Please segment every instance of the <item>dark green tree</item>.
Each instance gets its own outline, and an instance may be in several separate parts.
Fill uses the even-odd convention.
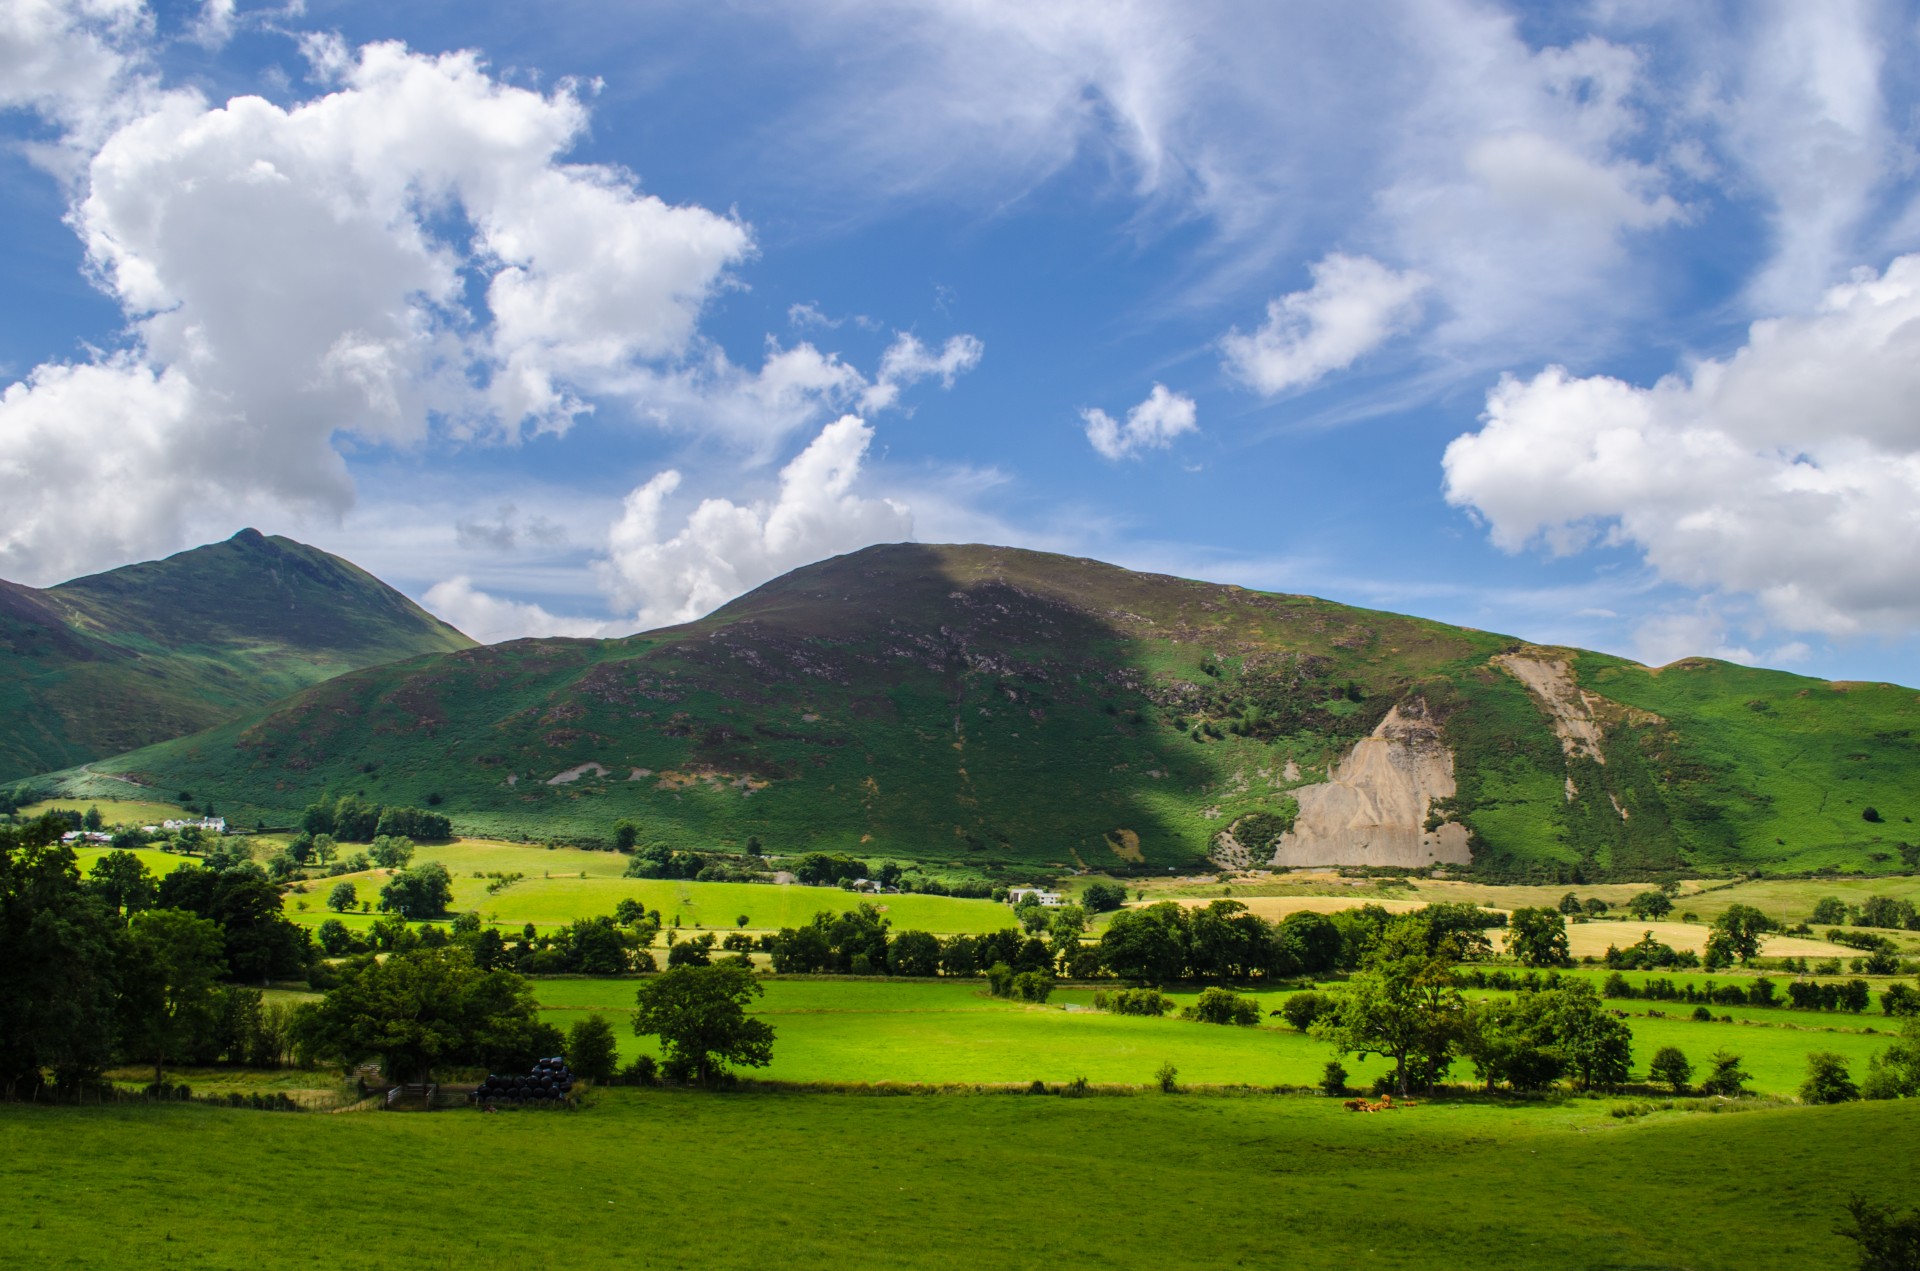
[[[1445,1072],[1460,1041],[1466,1006],[1458,990],[1451,947],[1429,950],[1425,925],[1412,915],[1388,923],[1362,967],[1335,998],[1333,1008],[1316,1021],[1312,1031],[1347,1053],[1379,1055],[1393,1060],[1395,1088],[1404,1096],[1414,1084],[1429,1086]]]
[[[1664,1046],[1656,1052],[1649,1066],[1649,1080],[1669,1084],[1675,1095],[1684,1094],[1694,1068],[1681,1049],[1673,1046]]]
[[[541,1038],[531,986],[523,977],[503,970],[482,971],[459,946],[438,950],[417,950],[344,966],[339,985],[296,1022],[296,1040],[311,1054],[349,1065],[378,1057],[388,1078],[425,1080],[442,1064],[501,1066],[529,1062]]]
[[[1635,918],[1642,921],[1657,920],[1665,917],[1672,912],[1673,906],[1672,902],[1665,892],[1655,889],[1636,894],[1628,903],[1628,908]]]
[[[1846,1102],[1860,1098],[1860,1090],[1852,1080],[1843,1056],[1830,1052],[1813,1052],[1808,1054],[1808,1071],[1799,1089],[1799,1099],[1808,1104],[1824,1104]]]
[[[130,851],[113,849],[94,861],[89,878],[90,886],[111,909],[126,916],[151,906],[156,894],[156,883],[146,864]]]
[[[125,926],[82,881],[74,852],[58,840],[66,824],[45,816],[21,826],[0,825],[0,1097],[30,1096],[50,1069],[57,1086],[94,1078],[112,1058],[116,1029],[116,1009],[126,945]]]
[[[1707,1078],[1701,1082],[1702,1092],[1707,1095],[1734,1098],[1747,1094],[1745,1083],[1752,1075],[1740,1067],[1742,1057],[1720,1048],[1709,1058],[1713,1067]]]
[[[617,1069],[617,1051],[615,1033],[611,1024],[602,1015],[594,1014],[576,1022],[569,1030],[565,1052],[569,1066],[574,1073],[597,1084],[604,1084],[612,1079]]]
[[[750,971],[735,964],[701,967],[672,967],[639,987],[633,1025],[637,1035],[658,1037],[667,1056],[667,1071],[706,1085],[725,1074],[731,1063],[760,1068],[770,1063],[775,1032],[772,1026],[747,1014],[746,1005],[764,990]]]
[[[380,905],[382,909],[413,921],[442,916],[452,904],[453,890],[450,872],[439,861],[428,861],[392,876],[381,890]]]
[[[1507,952],[1523,965],[1533,967],[1559,966],[1569,962],[1565,920],[1561,913],[1547,908],[1523,908],[1512,910],[1508,924]]]
[[[122,1008],[130,1049],[154,1062],[154,1083],[163,1083],[167,1060],[185,1055],[213,1022],[216,984],[225,971],[223,934],[216,924],[185,911],[157,908],[138,913],[129,921],[130,961]]]
[[[159,881],[155,907],[181,909],[218,924],[224,934],[227,971],[236,979],[256,982],[304,975],[312,948],[307,930],[286,919],[278,890],[255,868],[218,870],[188,866],[179,867]]]
[[[1835,1230],[1859,1245],[1859,1271],[1916,1271],[1920,1266],[1920,1209],[1911,1210],[1902,1216],[1889,1207],[1872,1203],[1856,1195],[1847,1204],[1849,1222]]]
[[[1759,910],[1744,904],[1737,903],[1730,906],[1713,924],[1709,942],[1709,952],[1717,947],[1742,962],[1749,961],[1759,953],[1763,936],[1776,929],[1776,924]]]

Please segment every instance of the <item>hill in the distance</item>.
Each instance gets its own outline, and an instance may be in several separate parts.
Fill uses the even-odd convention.
[[[1488,877],[1590,879],[1736,868],[1898,870],[1920,806],[1920,698],[1893,685],[1838,684],[1700,659],[1654,670],[1619,659],[1318,600],[1132,572],[1091,561],[992,546],[878,546],[797,570],[690,624],[612,641],[526,640],[346,674],[248,718],[99,765],[167,789],[190,787],[232,814],[281,821],[323,792],[442,806],[467,831],[605,842],[620,819],[673,846],[778,852],[818,849],[966,864],[1166,871],[1213,859],[1240,864],[1468,865]]]
[[[247,529],[220,543],[40,589],[0,582],[0,782],[72,765],[207,728],[342,672],[424,654],[471,648],[472,641],[364,571],[319,549]]]

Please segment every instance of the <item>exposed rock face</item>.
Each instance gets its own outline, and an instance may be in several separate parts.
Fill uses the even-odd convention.
[[[1582,755],[1602,764],[1606,762],[1601,747],[1603,732],[1593,708],[1597,700],[1575,684],[1567,661],[1517,654],[1500,654],[1491,660],[1519,679],[1547,713],[1568,757]]]
[[[1430,833],[1424,827],[1432,800],[1455,794],[1453,758],[1421,700],[1416,698],[1393,708],[1369,736],[1359,742],[1329,772],[1329,781],[1292,790],[1300,810],[1293,829],[1281,838],[1271,863],[1285,867],[1344,865],[1419,867],[1437,863],[1469,864],[1468,830],[1458,824],[1445,824]]]

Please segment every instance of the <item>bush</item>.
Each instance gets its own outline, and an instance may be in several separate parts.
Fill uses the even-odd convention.
[[[1303,991],[1288,996],[1276,1013],[1282,1016],[1289,1025],[1305,1033],[1313,1023],[1332,1008],[1333,999],[1328,995],[1313,991]]]
[[[1692,1065],[1680,1049],[1673,1046],[1666,1046],[1657,1051],[1649,1067],[1649,1080],[1669,1084],[1676,1095],[1683,1093],[1693,1071]]]
[[[1702,1092],[1708,1095],[1735,1098],[1745,1095],[1747,1091],[1744,1083],[1752,1075],[1739,1067],[1742,1057],[1722,1049],[1715,1052],[1710,1061],[1713,1065],[1713,1070],[1701,1084]]]
[[[1323,1092],[1331,1096],[1338,1096],[1345,1093],[1348,1072],[1342,1064],[1336,1060],[1326,1062],[1319,1085]]]
[[[1865,1271],[1903,1271],[1920,1266],[1920,1209],[1898,1217],[1891,1208],[1875,1205],[1856,1195],[1846,1204],[1851,1224],[1836,1229],[1838,1233],[1856,1242],[1859,1247],[1859,1266]]]
[[[569,1031],[566,1053],[572,1072],[597,1084],[603,1084],[611,1080],[616,1071],[617,1051],[613,1027],[603,1016],[595,1014],[577,1021]]]
[[[1211,987],[1203,991],[1194,1004],[1183,1010],[1182,1017],[1204,1023],[1253,1027],[1259,1022],[1260,1012],[1258,1002],[1223,988]]]
[[[1169,1061],[1165,1061],[1156,1071],[1154,1075],[1155,1081],[1161,1092],[1170,1094],[1178,1092],[1177,1079],[1177,1068]]]
[[[1089,913],[1109,912],[1121,908],[1126,898],[1126,888],[1119,883],[1095,882],[1087,885],[1080,896],[1080,904]]]
[[[1833,1052],[1815,1052],[1808,1055],[1808,1073],[1799,1090],[1801,1101],[1811,1104],[1827,1104],[1857,1100],[1861,1093],[1851,1078],[1843,1058]]]
[[[1093,1002],[1095,1009],[1125,1015],[1160,1017],[1173,1007],[1173,1001],[1158,990],[1147,988],[1124,988],[1115,990],[1100,990],[1095,993]]]

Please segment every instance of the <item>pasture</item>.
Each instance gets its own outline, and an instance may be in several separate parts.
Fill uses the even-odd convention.
[[[582,1113],[285,1114],[192,1107],[48,1108],[0,1105],[0,1218],[9,1230],[7,1261],[21,1266],[424,1267],[638,1264],[656,1268],[1051,1266],[1686,1267],[1702,1271],[1847,1265],[1853,1247],[1833,1230],[1849,1193],[1910,1204],[1906,1179],[1889,1165],[1920,1154],[1920,1103],[1608,1116],[1615,1101],[1576,1099],[1544,1106],[1469,1101],[1359,1117],[1319,1097],[877,1097],[601,1091]]]
[[[1261,1004],[1263,1027],[1241,1028],[1166,1018],[1125,1017],[1092,1010],[1093,989],[1062,988],[1042,1006],[991,998],[978,980],[921,981],[770,978],[750,1009],[776,1028],[773,1063],[754,1076],[776,1081],[944,1084],[1063,1083],[1082,1076],[1095,1083],[1145,1084],[1163,1061],[1175,1064],[1184,1083],[1304,1087],[1316,1085],[1334,1049],[1268,1016],[1288,996],[1284,991],[1251,993]],[[1707,1056],[1722,1047],[1744,1056],[1755,1092],[1790,1097],[1805,1075],[1807,1053],[1823,1049],[1843,1055],[1857,1078],[1888,1040],[1886,1017],[1746,1007],[1715,1007],[1710,1023],[1686,1018],[1692,1007],[1625,1000],[1609,1004],[1625,1012],[1634,1034],[1635,1080],[1660,1046],[1679,1045],[1704,1076]],[[534,981],[543,1019],[564,1028],[589,1013],[604,1013],[614,1026],[623,1060],[655,1051],[653,1038],[635,1038],[628,1019],[638,984],[628,979],[553,978]],[[1365,1086],[1390,1067],[1377,1058],[1341,1057],[1352,1085]],[[1461,1061],[1450,1079],[1471,1084],[1472,1065]],[[1181,1007],[1194,1000],[1195,991],[1168,994]],[[1467,990],[1469,1000],[1502,996],[1490,991]]]

